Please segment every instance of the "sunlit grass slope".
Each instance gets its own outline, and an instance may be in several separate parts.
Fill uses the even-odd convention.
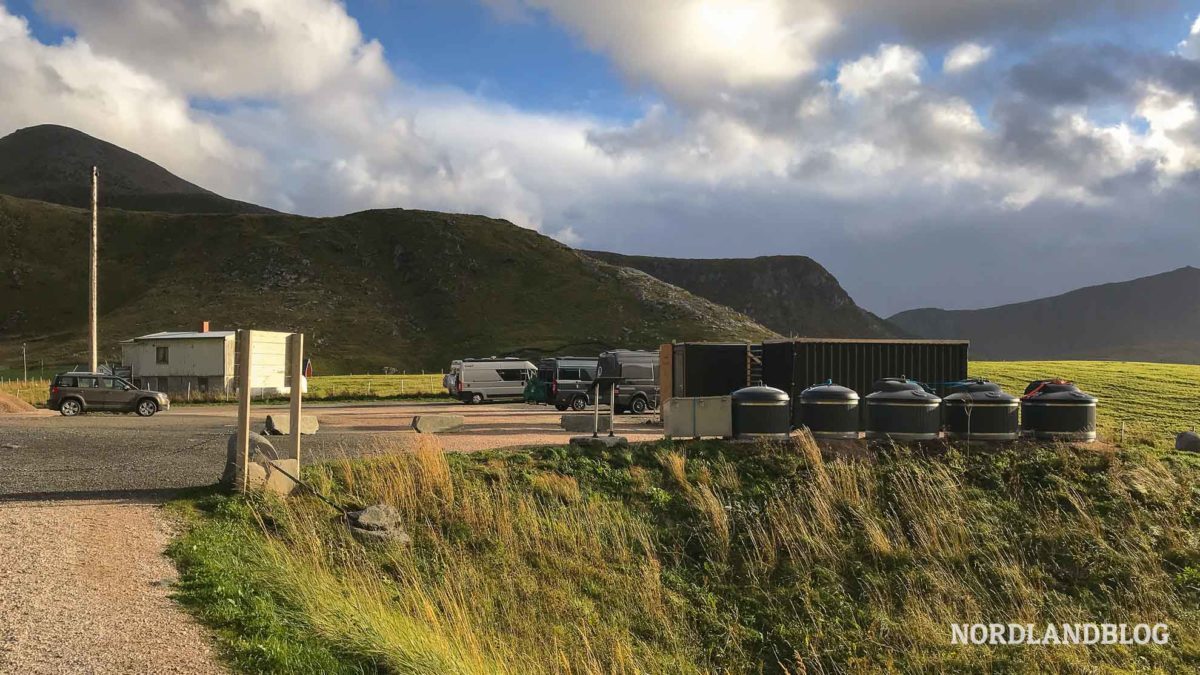
[[[348,508],[383,502],[398,508],[412,543],[364,546],[350,536],[332,508],[309,496],[282,501],[213,497],[192,507],[193,528],[171,549],[182,570],[182,600],[217,631],[232,661],[245,671],[453,673],[926,672],[1114,672],[1135,669],[1193,673],[1200,665],[1200,496],[1195,489],[1200,473],[1195,457],[1138,449],[1020,446],[1003,450],[921,456],[895,450],[870,461],[822,458],[811,442],[753,447],[715,442],[650,444],[618,452],[584,452],[566,447],[447,456],[431,444],[414,453],[310,467],[306,475],[317,488]],[[1172,640],[1167,646],[950,646],[951,622],[1167,622]]]

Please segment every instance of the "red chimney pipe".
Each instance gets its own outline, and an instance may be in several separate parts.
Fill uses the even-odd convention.
[[[200,323],[199,332],[201,333],[205,333],[209,332],[210,328],[210,321],[203,321]]]

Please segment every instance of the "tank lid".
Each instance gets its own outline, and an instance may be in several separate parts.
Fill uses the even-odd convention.
[[[790,400],[789,395],[782,390],[773,387],[765,386],[751,386],[736,391],[732,393],[732,400],[736,402],[786,402]]]
[[[874,392],[865,398],[869,401],[879,401],[903,403],[904,402],[914,403],[918,402],[931,403],[937,403],[941,401],[939,397],[919,387],[913,388],[894,389],[888,390],[886,389]]]
[[[1016,401],[1017,397],[1007,393],[996,383],[981,379],[961,381],[950,388],[953,393],[947,395],[944,399],[946,403],[967,402],[1007,402]]]
[[[812,385],[801,392],[799,397],[802,401],[813,400],[858,401],[859,395],[855,391],[849,388],[835,384],[830,379],[824,383]]]
[[[925,391],[924,387],[920,382],[909,379],[903,375],[898,378],[883,378],[876,381],[873,385],[874,392],[887,392],[910,391],[914,390]]]
[[[1098,402],[1098,398],[1090,394],[1081,391],[1075,388],[1069,390],[1051,391],[1048,392],[1044,390],[1039,393],[1022,397],[1023,401],[1050,402],[1065,404],[1088,405],[1093,405]]]
[[[1024,397],[1039,396],[1044,394],[1075,391],[1078,391],[1078,387],[1072,382],[1061,378],[1051,379],[1036,380],[1029,383],[1025,389],[1024,393]]]

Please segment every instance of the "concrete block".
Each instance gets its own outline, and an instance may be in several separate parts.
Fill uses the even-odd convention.
[[[580,432],[591,432],[595,429],[593,415],[586,413],[577,413],[573,414],[565,414],[561,417],[560,425],[565,431]],[[602,414],[599,418],[599,431],[606,434],[611,428],[611,420],[609,416]]]
[[[263,466],[266,472],[266,477],[262,485],[265,490],[273,492],[282,496],[288,496],[298,485],[287,474],[298,477],[299,473],[299,462],[293,459],[274,460],[271,464],[264,465],[256,464],[256,466]]]
[[[627,438],[622,436],[611,436],[603,435],[595,437],[589,436],[575,436],[570,439],[570,445],[578,447],[603,448],[610,448],[627,447],[629,443]]]
[[[270,435],[286,435],[290,433],[290,413],[275,413],[267,416],[264,428],[264,433]],[[317,433],[319,427],[319,423],[316,416],[309,414],[302,414],[301,419],[301,428],[300,430],[302,435],[311,435]]]
[[[419,433],[434,433],[454,430],[465,424],[465,417],[462,415],[450,414],[438,414],[434,415],[419,415],[414,417],[412,424],[412,428]]]

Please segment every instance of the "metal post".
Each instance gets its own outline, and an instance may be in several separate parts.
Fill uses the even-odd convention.
[[[238,423],[237,432],[238,456],[241,463],[242,483],[242,493],[247,492],[251,392],[251,356],[252,352],[251,341],[252,330],[239,329],[236,338],[238,373]]]
[[[593,399],[594,425],[593,438],[598,437],[598,431],[599,427],[598,418],[598,410],[600,394],[599,384],[596,384],[596,390]]]
[[[98,372],[98,329],[97,325],[98,245],[98,168],[93,165],[91,198],[92,206],[91,233],[90,240],[89,295],[89,321],[90,341],[89,372]]]
[[[615,404],[615,393],[617,388],[614,382],[614,384],[610,386],[610,426],[609,435],[611,438],[614,434],[615,418],[616,405]]]
[[[28,373],[27,350],[26,343],[22,343],[23,376],[25,381],[28,382]]]
[[[289,347],[291,351],[290,371],[291,375],[290,400],[290,413],[289,413],[292,454],[297,463],[297,471],[299,471],[301,444],[302,389],[303,365],[303,333],[296,333],[289,336]]]

